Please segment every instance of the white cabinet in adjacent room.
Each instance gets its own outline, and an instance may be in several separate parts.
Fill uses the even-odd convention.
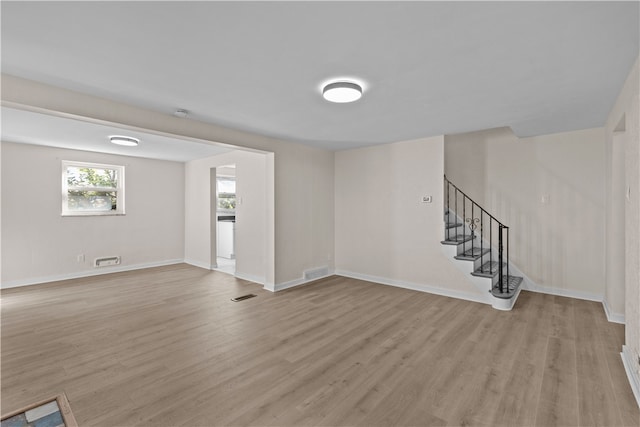
[[[222,258],[233,259],[235,258],[234,243],[235,225],[235,221],[217,221],[217,256]]]

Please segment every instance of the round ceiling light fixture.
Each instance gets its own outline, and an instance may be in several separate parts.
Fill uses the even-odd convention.
[[[337,81],[325,85],[322,91],[323,97],[328,101],[336,103],[347,103],[356,101],[361,98],[363,92],[362,88],[359,84],[347,81]]]
[[[139,139],[127,136],[123,136],[115,135],[109,137],[111,143],[124,146],[136,146],[140,143]]]

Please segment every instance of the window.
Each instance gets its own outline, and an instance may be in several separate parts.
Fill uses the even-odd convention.
[[[110,165],[68,161],[62,161],[62,216],[114,215],[124,215],[124,166]]]
[[[227,177],[217,177],[217,210],[220,212],[234,213],[236,206],[236,185],[235,178]]]

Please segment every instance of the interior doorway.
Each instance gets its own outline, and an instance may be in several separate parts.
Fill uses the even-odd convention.
[[[205,268],[222,271],[241,279],[263,284],[266,289],[273,290],[275,272],[274,219],[274,154],[244,150],[235,150],[230,152],[188,163],[186,173],[188,190],[186,200],[186,256],[195,266],[199,256],[205,261],[199,264]],[[226,239],[227,245],[223,247],[225,228],[232,240]]]
[[[216,242],[216,270],[231,274],[235,274],[236,268],[236,241],[235,237],[236,225],[236,164],[222,165],[215,168],[215,206],[212,207],[212,212],[215,212]]]

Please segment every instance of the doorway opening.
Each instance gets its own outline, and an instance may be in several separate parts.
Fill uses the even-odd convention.
[[[274,238],[274,154],[244,150],[236,150],[189,163],[187,167],[187,177],[191,179],[189,183],[194,189],[187,201],[187,207],[194,206],[186,223],[187,242],[186,251],[194,257],[200,254],[206,258],[206,268],[221,271],[239,278],[264,285],[265,289],[274,290],[275,263]],[[208,229],[208,233],[203,235],[202,231]]]
[[[236,221],[236,164],[228,164],[230,165],[219,166],[215,168],[216,174],[216,186],[215,209],[211,210],[215,212],[216,232],[216,260],[217,270],[230,274],[235,274],[236,268],[236,241],[235,237]]]

